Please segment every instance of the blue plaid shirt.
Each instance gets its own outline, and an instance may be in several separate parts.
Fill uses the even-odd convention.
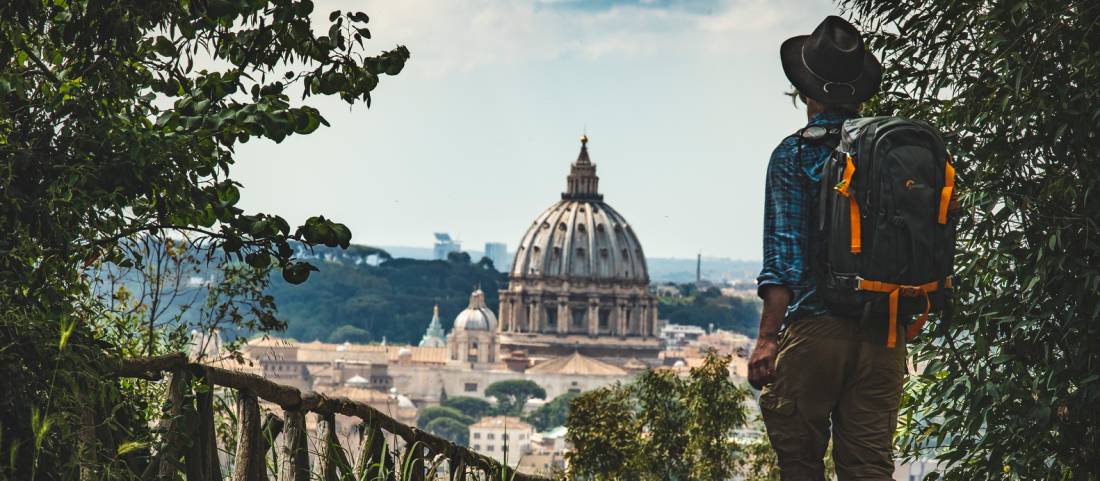
[[[796,135],[789,135],[772,152],[766,175],[762,270],[757,279],[758,289],[768,285],[784,285],[792,290],[792,300],[787,310],[784,323],[788,324],[804,316],[828,313],[825,305],[816,294],[816,285],[809,257],[817,244],[817,206],[822,168],[831,151],[827,145],[804,141]],[[813,115],[808,125],[836,126],[855,115],[850,113],[830,111]]]

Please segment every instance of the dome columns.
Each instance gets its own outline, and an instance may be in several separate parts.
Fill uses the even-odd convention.
[[[559,294],[557,301],[557,310],[556,321],[557,333],[560,335],[564,335],[568,333],[572,318],[569,308],[568,295],[564,294]]]

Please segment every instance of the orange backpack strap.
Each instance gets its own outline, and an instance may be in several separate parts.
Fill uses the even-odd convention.
[[[947,214],[951,201],[952,194],[954,189],[955,170],[949,157],[945,163],[945,183],[941,192],[938,215],[938,222],[945,225],[947,221]]]
[[[920,285],[904,285],[870,280],[859,278],[858,283],[858,289],[873,292],[887,293],[889,305],[889,320],[886,346],[892,348],[896,347],[898,305],[900,296],[915,297],[923,295],[926,305],[924,310],[913,324],[909,326],[906,332],[906,340],[913,338],[927,320],[931,307],[931,301],[928,294],[941,288],[941,281],[934,281]],[[943,288],[951,288],[951,276],[942,281]]]
[[[855,197],[851,194],[849,190],[852,178],[856,169],[851,155],[846,155],[846,163],[841,182],[834,188],[838,193],[849,200],[850,212],[850,253],[857,254],[861,252],[861,236],[860,213],[858,204]]]

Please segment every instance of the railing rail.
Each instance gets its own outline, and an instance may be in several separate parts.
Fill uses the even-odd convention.
[[[174,470],[182,470],[187,481],[214,481],[223,479],[220,470],[214,425],[213,386],[219,386],[237,391],[238,418],[233,481],[267,481],[267,453],[280,435],[283,441],[279,454],[279,481],[309,481],[311,474],[305,419],[307,412],[319,415],[317,438],[319,442],[317,470],[322,481],[332,481],[350,478],[369,481],[392,479],[415,481],[435,479],[433,459],[447,459],[450,481],[477,479],[500,481],[550,481],[550,478],[516,472],[493,459],[429,433],[407,425],[364,403],[278,384],[256,375],[192,362],[181,353],[161,356],[120,360],[115,370],[118,376],[151,380],[162,380],[164,372],[171,374],[167,396],[168,406],[162,443],[142,477],[146,479],[171,479]],[[364,422],[359,458],[353,463],[348,460],[336,434],[335,414],[356,417]],[[404,452],[395,463],[384,433],[395,435],[404,442]],[[262,421],[258,399],[278,405],[283,411],[282,418],[270,413]],[[192,380],[197,380],[205,388],[191,390]],[[382,466],[391,472],[382,479]]]

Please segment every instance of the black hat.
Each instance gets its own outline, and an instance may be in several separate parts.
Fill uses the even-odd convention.
[[[820,102],[837,104],[858,103],[867,100],[877,92],[881,81],[882,67],[878,60],[866,50],[859,31],[843,18],[836,16],[827,16],[810,35],[797,36],[784,41],[780,50],[782,66],[787,77],[800,93]]]

